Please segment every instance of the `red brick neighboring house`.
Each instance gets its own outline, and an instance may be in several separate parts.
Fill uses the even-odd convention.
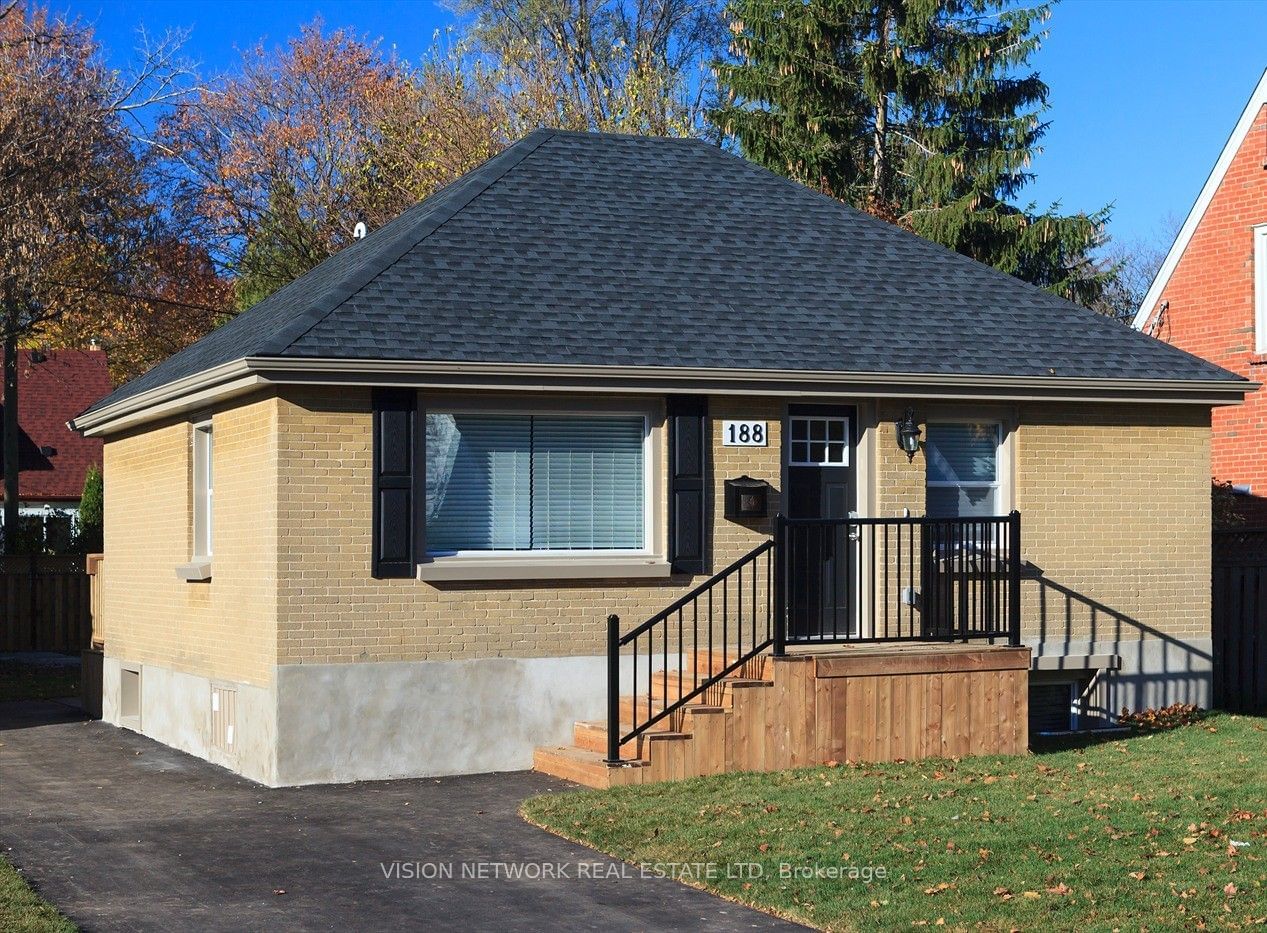
[[[1136,328],[1255,381],[1267,382],[1267,71],[1257,85],[1143,301],[1133,323]],[[1243,405],[1216,408],[1213,413],[1211,468],[1214,480],[1235,485],[1237,510],[1256,523],[1267,524],[1267,390],[1248,395]]]
[[[66,427],[68,421],[112,389],[104,350],[21,350],[19,354],[19,382],[18,399],[20,435],[19,464],[19,496],[22,515],[40,519],[58,512],[72,514],[77,511],[86,473],[90,466],[102,464],[102,441],[86,437]]]

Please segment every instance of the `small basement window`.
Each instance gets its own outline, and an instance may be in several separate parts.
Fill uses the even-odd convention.
[[[1029,732],[1036,733],[1069,732],[1078,729],[1077,707],[1079,696],[1078,684],[1074,681],[1056,681],[1058,682],[1031,683],[1029,690]]]
[[[120,684],[119,717],[124,723],[135,728],[139,728],[141,704],[141,675],[139,670],[123,668],[120,671]]]

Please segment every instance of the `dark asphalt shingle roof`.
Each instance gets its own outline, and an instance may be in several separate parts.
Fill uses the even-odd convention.
[[[539,130],[99,403],[97,407],[246,356],[682,367],[1023,376],[1189,380],[1238,380],[1225,370],[814,192],[702,142]]]

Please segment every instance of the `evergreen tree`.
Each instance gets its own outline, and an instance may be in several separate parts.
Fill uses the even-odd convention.
[[[77,550],[83,553],[96,553],[101,551],[103,546],[103,518],[104,495],[102,474],[99,468],[93,464],[86,472],[80,503],[77,526]]]
[[[722,133],[736,140],[746,157],[983,262],[1084,304],[1094,302],[1113,272],[1089,263],[1087,253],[1102,242],[1108,208],[1091,215],[1061,215],[1057,204],[1040,214],[1032,204],[1019,208],[1014,200],[1033,177],[1030,167],[1048,125],[1040,120],[1049,89],[1026,65],[1042,39],[1037,27],[1049,16],[1049,4],[1020,8],[1005,0],[731,0],[733,62],[718,63],[718,77],[726,103],[710,114]]]

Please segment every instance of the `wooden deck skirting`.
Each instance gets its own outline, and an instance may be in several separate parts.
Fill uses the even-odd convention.
[[[1026,752],[1027,744],[1029,649],[920,643],[900,646],[831,646],[777,659],[765,655],[709,702],[716,705],[691,704],[663,731],[647,733],[641,741],[626,743],[630,762],[613,767],[602,760],[606,728],[602,723],[577,723],[575,747],[537,749],[536,769],[594,787],[651,782],[738,771],[767,771],[839,761],[886,761]]]

